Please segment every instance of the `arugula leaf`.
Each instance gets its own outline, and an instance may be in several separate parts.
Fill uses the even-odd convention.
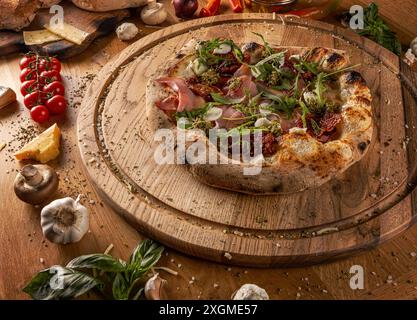
[[[76,258],[72,260],[67,264],[67,268],[78,269],[87,268],[91,268],[98,269],[102,271],[111,272],[120,272],[125,269],[125,265],[111,256],[106,254],[91,254],[89,255],[84,255]]]
[[[365,36],[376,42],[380,44],[384,47],[396,54],[400,56],[402,51],[401,44],[395,32],[393,32],[379,15],[378,12],[378,5],[372,2],[364,11],[364,22],[365,28],[362,30],[358,30],[358,33],[363,36]]]
[[[298,63],[294,65],[296,69],[300,72],[304,73],[305,72],[310,72],[315,75],[316,75],[319,73],[318,68],[318,63],[314,62],[309,62],[302,58],[301,57]]]
[[[290,118],[295,109],[296,105],[297,105],[297,101],[294,97],[290,97],[286,95],[279,96],[266,92],[262,92],[262,95],[268,99],[272,100],[274,103],[272,106],[273,110],[277,112],[281,111],[282,112],[286,113],[287,117]]]
[[[224,104],[229,105],[242,103],[246,98],[246,96],[236,99],[227,98],[218,93],[213,93],[215,92],[211,93],[211,97],[212,97],[214,101],[220,104]]]
[[[320,127],[314,119],[311,119],[311,124],[314,132],[317,136],[321,133],[321,129]]]
[[[217,55],[212,53],[214,49],[218,48],[220,45],[225,44],[229,45],[232,49],[232,51],[238,61],[243,61],[243,55],[240,49],[233,41],[229,39],[223,40],[217,38],[210,40],[201,42],[198,48],[197,52],[198,56],[203,63],[208,66],[214,65],[218,64],[223,61],[232,61],[234,60],[225,55]]]
[[[55,266],[42,271],[37,274],[23,290],[24,292],[29,294],[33,299],[40,300],[66,299],[78,297],[96,287],[101,289],[105,286],[100,280],[96,279],[85,273],[59,266]]]
[[[265,48],[266,54],[269,55],[273,54],[274,51],[273,50],[262,34],[254,32],[251,32],[254,34],[259,37],[260,37],[263,42],[263,44]]]
[[[323,95],[323,94],[326,90],[326,87],[324,83],[324,73],[320,73],[317,77],[315,83],[315,87],[314,91],[317,98],[318,110],[323,110],[325,107],[325,99]]]
[[[299,103],[301,107],[302,111],[301,119],[302,119],[303,124],[303,128],[307,128],[307,121],[306,117],[308,113],[310,113],[309,109],[303,101],[299,100]]]

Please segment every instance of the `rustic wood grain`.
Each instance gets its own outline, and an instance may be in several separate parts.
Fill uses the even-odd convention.
[[[36,272],[50,265],[66,263],[77,255],[104,251],[111,242],[115,245],[113,255],[126,259],[135,245],[143,237],[105,203],[101,204],[101,200],[86,177],[78,150],[76,134],[76,118],[79,111],[77,104],[80,99],[73,94],[85,81],[85,74],[95,75],[104,64],[126,47],[130,43],[122,43],[113,36],[95,40],[87,51],[64,62],[63,70],[68,96],[72,101],[66,117],[58,122],[63,130],[63,155],[54,165],[61,175],[60,195],[86,194],[87,198],[83,201],[91,210],[90,232],[79,244],[68,246],[57,246],[43,241],[39,220],[40,208],[32,208],[19,201],[12,193],[12,183],[19,165],[10,155],[22,144],[15,136],[33,123],[22,102],[22,97],[18,95],[19,102],[0,111],[0,143],[5,141],[9,145],[0,152],[0,299],[28,299],[21,289]],[[194,258],[167,248],[168,256],[163,255],[160,265],[180,271],[177,277],[161,273],[168,281],[167,292],[170,299],[228,299],[239,286],[245,283],[255,283],[265,288],[272,299],[415,299],[417,291],[416,271],[417,267],[417,225],[398,236],[364,253],[341,260],[304,268],[274,268],[266,269],[231,267]],[[1,83],[19,91],[18,68],[18,55],[0,58]],[[412,24],[401,24],[406,19],[416,19],[408,13],[417,11],[415,0],[403,0],[398,9],[405,14],[397,14],[397,9],[393,11],[384,10],[384,14],[390,14],[397,24],[400,37],[405,38],[402,29],[414,31]],[[352,290],[349,286],[350,266],[360,264],[365,270],[365,290]],[[132,19],[141,29],[140,37],[153,32],[158,29],[143,27],[137,19]],[[409,142],[408,157],[414,160],[417,140]],[[417,110],[413,107],[406,112],[407,122],[416,125],[417,116],[408,112]],[[395,4],[390,0],[377,0],[381,8]],[[353,4],[356,0],[344,0],[343,3]],[[95,204],[89,204],[87,199],[95,200]],[[402,209],[409,210],[409,202]],[[33,130],[44,129],[36,125]],[[46,259],[44,263],[40,263],[40,258]],[[189,284],[193,276],[196,280]]]
[[[412,223],[411,206],[406,210],[395,206],[402,200],[408,204],[408,174],[415,172],[415,163],[409,163],[402,143],[406,140],[404,110],[410,105],[403,105],[398,57],[368,40],[360,38],[357,43],[343,39],[349,32],[324,23],[289,18],[273,20],[271,14],[243,14],[217,17],[175,25],[155,33],[133,44],[112,62],[105,66],[89,89],[83,102],[78,124],[81,154],[90,176],[100,192],[112,206],[143,232],[176,249],[204,258],[231,264],[257,266],[286,265],[303,265],[341,256],[373,246],[396,235]],[[153,133],[149,130],[144,109],[146,84],[150,76],[191,38],[206,39],[217,37],[233,38],[239,44],[257,39],[253,32],[263,34],[272,46],[315,46],[334,47],[350,51],[352,63],[361,62],[360,70],[368,81],[376,99],[373,105],[375,112],[375,138],[366,157],[340,177],[318,188],[295,194],[263,197],[249,196],[212,188],[198,182],[181,166],[155,164],[152,147]],[[325,227],[339,230],[331,234],[320,234]],[[224,258],[226,254],[231,254],[231,259]]]

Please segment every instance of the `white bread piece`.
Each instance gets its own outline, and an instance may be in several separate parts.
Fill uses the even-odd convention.
[[[130,8],[135,7],[139,7],[147,4],[149,0],[72,0],[73,3],[78,7],[85,10],[99,12],[110,11],[114,10]]]
[[[27,26],[32,22],[35,17],[37,11],[41,6],[40,0],[0,0],[0,29],[6,29],[18,31]]]

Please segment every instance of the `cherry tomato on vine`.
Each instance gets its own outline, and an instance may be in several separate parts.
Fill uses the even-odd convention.
[[[58,72],[54,70],[50,70],[48,71],[44,71],[40,73],[40,77],[39,82],[43,84],[46,84],[51,83],[55,81],[60,81],[62,80],[60,75],[59,72]]]
[[[24,104],[27,108],[31,110],[34,106],[41,104],[43,104],[44,100],[44,93],[38,90],[35,91],[30,93],[24,97]]]
[[[34,55],[24,55],[26,56],[22,57],[19,63],[20,69],[23,70],[24,68],[28,68],[33,69],[35,68],[36,58],[36,56]]]
[[[49,112],[47,108],[43,105],[38,105],[34,107],[33,107],[30,112],[31,117],[35,122],[39,123],[43,123],[49,120]]]
[[[65,89],[62,83],[58,81],[54,81],[44,86],[43,91],[44,92],[48,94],[51,94],[51,96],[58,95],[64,96],[65,94]]]
[[[35,70],[28,68],[23,68],[25,69],[21,70],[20,77],[20,81],[23,82],[27,81],[28,80],[37,80],[37,75],[36,70]]]
[[[42,89],[42,85],[41,85],[35,80],[28,80],[24,82],[23,82],[21,86],[21,93],[24,97],[25,96],[37,90],[41,90]]]
[[[67,107],[67,103],[64,97],[60,95],[56,95],[46,101],[46,106],[50,112],[50,113],[55,114],[61,114],[65,111]]]

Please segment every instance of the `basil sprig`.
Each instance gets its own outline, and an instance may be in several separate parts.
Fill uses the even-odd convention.
[[[139,282],[159,260],[164,248],[152,240],[145,240],[138,245],[133,252],[127,262],[113,257],[107,254],[91,254],[78,257],[70,261],[66,267],[56,266],[43,270],[37,274],[23,290],[34,299],[39,300],[45,300],[66,299],[75,298],[82,295],[95,288],[104,294],[106,289],[111,289],[111,298],[119,300],[138,299],[143,291],[143,287],[137,288]]]

